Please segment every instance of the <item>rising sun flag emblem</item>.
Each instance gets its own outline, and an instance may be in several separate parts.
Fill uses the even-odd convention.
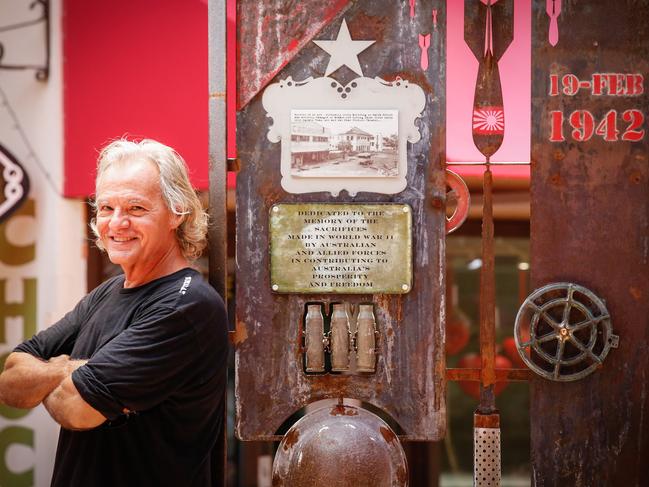
[[[479,109],[475,109],[473,113],[473,132],[476,134],[485,135],[504,134],[504,111],[502,107],[482,107]]]

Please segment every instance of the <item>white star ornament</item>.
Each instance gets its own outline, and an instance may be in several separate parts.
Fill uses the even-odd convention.
[[[343,19],[336,40],[314,40],[313,42],[331,56],[324,76],[328,76],[342,66],[345,65],[357,74],[363,76],[361,67],[357,57],[359,53],[363,51],[375,42],[374,40],[369,41],[365,40],[352,40],[345,19]]]

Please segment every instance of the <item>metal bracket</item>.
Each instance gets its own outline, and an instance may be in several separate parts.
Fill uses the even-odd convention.
[[[6,64],[2,63],[2,58],[4,57],[5,49],[4,45],[0,41],[0,69],[15,70],[20,70],[31,69],[36,70],[35,76],[38,81],[45,81],[49,78],[50,58],[50,0],[33,0],[28,9],[33,10],[38,4],[42,9],[40,18],[8,25],[4,26],[0,26],[0,33],[32,26],[40,23],[44,23],[45,33],[45,60],[43,65],[17,64]]]
[[[446,185],[451,189],[447,193],[446,197],[447,201],[447,205],[452,202],[456,205],[455,209],[452,215],[446,217],[446,233],[449,234],[453,232],[463,224],[467,218],[470,207],[470,192],[464,180],[456,172],[446,169]]]

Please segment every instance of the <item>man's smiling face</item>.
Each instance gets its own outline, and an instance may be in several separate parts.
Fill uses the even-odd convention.
[[[126,269],[154,267],[179,246],[174,232],[181,219],[170,211],[163,200],[157,166],[151,160],[133,159],[118,162],[107,168],[98,181],[96,195],[97,213],[96,220],[99,237],[112,262]]]

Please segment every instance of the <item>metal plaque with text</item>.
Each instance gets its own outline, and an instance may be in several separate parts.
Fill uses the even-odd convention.
[[[412,208],[406,204],[340,204],[311,203],[307,204],[275,204],[270,211],[270,284],[273,291],[280,293],[402,294],[410,291],[412,284]]]

